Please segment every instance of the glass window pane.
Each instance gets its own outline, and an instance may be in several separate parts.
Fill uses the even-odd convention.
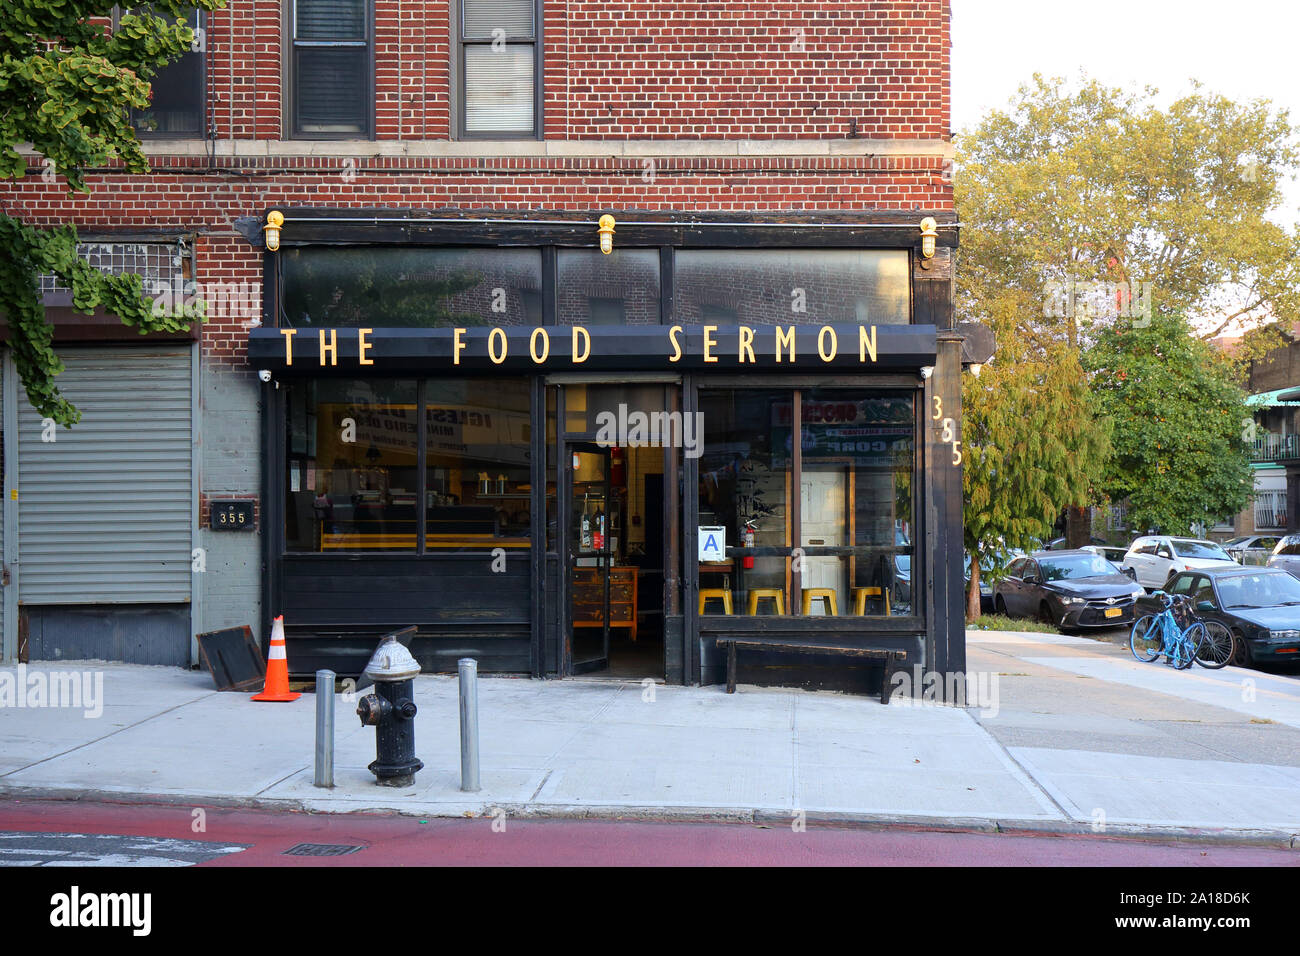
[[[286,549],[291,552],[389,551],[416,552],[417,439],[415,382],[370,379],[366,380],[306,380],[287,383]]]
[[[298,131],[310,133],[363,133],[368,129],[367,80],[368,52],[366,46],[328,47],[308,47],[295,48],[296,72],[295,79],[296,119]]]
[[[557,310],[559,323],[563,325],[660,325],[660,263],[658,250],[623,249],[607,255],[595,250],[560,250],[557,254]]]
[[[330,41],[364,40],[366,36],[366,0],[295,0],[295,40]]]
[[[201,135],[203,131],[203,53],[195,51],[185,53],[158,71],[151,80],[150,107],[143,111],[132,111],[131,124],[140,135]],[[198,11],[192,11],[185,21],[193,30],[201,27]]]
[[[674,294],[675,321],[684,324],[907,324],[910,320],[910,287],[907,252],[888,250],[679,250],[675,255]]]
[[[541,325],[541,251],[534,249],[454,249],[378,247],[287,248],[281,251],[284,291],[283,325],[291,327],[413,327],[532,326]]]
[[[426,548],[428,552],[505,548],[508,554],[527,551],[531,541],[530,394],[528,379],[491,380],[447,379],[430,380],[427,385],[427,461]]]
[[[464,46],[465,92],[465,129],[471,133],[531,133],[534,129],[534,49],[532,45],[506,45],[502,47],[487,44]]]
[[[501,39],[533,39],[534,0],[463,0],[463,35],[465,39],[494,39],[497,35],[494,31],[501,30]]]
[[[912,614],[913,523],[914,393],[832,389],[814,389],[802,393],[802,442],[804,485],[810,492],[802,516],[803,542],[814,581],[805,573],[802,586],[835,588],[841,613],[873,616]],[[833,556],[817,548],[851,546],[848,552]],[[833,525],[833,514],[841,515],[838,529]]]
[[[788,425],[782,432],[779,412],[784,403],[788,417],[789,390],[700,390],[700,412],[704,441],[699,467],[699,525],[725,528],[728,561],[698,565],[700,594],[709,592],[704,614],[723,614],[729,600],[734,613],[748,613],[752,601],[757,614],[791,613],[788,558],[791,541],[789,511],[791,454]],[[752,546],[744,546],[746,529],[753,531]],[[746,547],[738,556],[731,549]]]

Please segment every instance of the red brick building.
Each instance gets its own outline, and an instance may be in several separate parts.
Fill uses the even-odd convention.
[[[140,270],[171,305],[203,299],[209,317],[190,339],[149,342],[69,311],[54,287],[46,297],[69,363],[64,389],[87,414],[72,433],[45,444],[8,366],[5,384],[6,521],[5,657],[88,656],[189,664],[196,633],[248,622],[260,636],[284,613],[293,670],[357,668],[378,632],[409,623],[421,627],[413,649],[429,669],[471,652],[488,668],[562,676],[588,667],[687,682],[720,680],[726,638],[763,633],[788,642],[828,640],[905,652],[907,662],[945,673],[963,669],[960,542],[960,337],[951,329],[951,251],[958,240],[951,192],[949,2],[641,3],[533,0],[233,0],[196,22],[196,51],[154,83],[154,109],[138,118],[152,173],[90,172],[90,194],[69,196],[32,155],[29,179],[3,187],[6,208],[34,223],[74,222],[105,268]],[[600,404],[703,417],[703,452],[592,440]],[[696,561],[702,528],[728,529],[718,560]],[[615,218],[612,252],[598,252],[600,216]],[[264,240],[270,211],[285,216],[275,251]],[[214,513],[245,531],[213,528],[213,502],[252,501]],[[574,325],[589,337],[589,363],[568,339]],[[108,434],[134,436],[115,454],[100,446]],[[790,662],[776,651],[751,658],[761,668]],[[936,220],[936,249],[921,241],[924,218]]]

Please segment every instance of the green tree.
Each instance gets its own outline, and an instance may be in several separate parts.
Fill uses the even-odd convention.
[[[1021,344],[1000,344],[999,356],[978,375],[963,375],[963,440],[964,544],[971,557],[971,582],[967,597],[967,617],[972,620],[980,615],[979,586],[982,568],[995,567],[1008,549],[1033,549],[1048,536],[1063,506],[1090,498],[1110,454],[1110,424],[1087,385],[1075,351],[1058,344],[1041,353],[1027,350]]]
[[[1075,85],[1035,75],[1005,111],[993,111],[973,130],[957,137],[956,202],[964,224],[957,274],[958,310],[965,319],[980,319],[1044,348],[1054,340],[1082,346],[1109,309],[1100,300],[1086,311],[1060,294],[1064,290],[1133,283],[1137,309],[1206,317],[1199,333],[1206,338],[1240,327],[1300,320],[1300,233],[1285,228],[1280,185],[1300,168],[1300,152],[1286,112],[1275,113],[1266,99],[1237,103],[1198,88],[1164,108],[1157,103],[1154,88],[1133,93],[1085,80]],[[1278,344],[1278,339],[1254,338],[1256,349]]]
[[[112,0],[6,0],[0,11],[0,179],[13,180],[26,176],[31,156],[21,146],[29,144],[45,177],[63,176],[69,192],[88,192],[84,172],[118,161],[125,172],[142,173],[149,168],[129,120],[130,109],[143,110],[149,106],[150,80],[158,70],[192,47],[194,32],[183,23],[191,8],[214,10],[225,0],[158,0],[121,16],[117,30],[105,27],[116,5]],[[138,275],[103,275],[76,256],[77,234],[74,226],[36,227],[0,210],[0,307],[9,325],[9,345],[30,402],[39,413],[69,427],[79,419],[79,412],[59,394],[54,378],[64,369],[52,346],[53,330],[45,316],[38,285],[41,274],[53,274],[71,289],[74,308],[89,314],[101,306],[141,332],[185,330],[189,322],[170,313],[155,315]]]
[[[1101,489],[1113,499],[1128,498],[1130,519],[1137,529],[1155,528],[1170,534],[1188,534],[1195,522],[1213,523],[1242,509],[1252,493],[1252,477],[1243,431],[1253,420],[1243,390],[1235,384],[1232,368],[1219,352],[1195,336],[1183,316],[1157,316],[1150,322],[1120,322],[1099,331],[1096,343],[1083,354],[1092,390],[1113,422],[1115,450],[1102,477]]]

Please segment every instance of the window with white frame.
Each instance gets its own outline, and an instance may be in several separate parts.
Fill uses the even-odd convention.
[[[537,104],[540,70],[540,44],[537,0],[453,0],[458,14],[460,78],[458,112],[461,135],[468,138],[538,136],[539,120]]]

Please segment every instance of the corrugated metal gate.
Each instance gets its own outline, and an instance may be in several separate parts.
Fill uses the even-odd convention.
[[[67,368],[57,379],[61,392],[82,411],[82,421],[70,430],[41,419],[21,394],[18,401],[18,600],[29,622],[32,658],[89,657],[145,663],[188,663],[193,511],[191,347],[151,347],[63,348],[58,351]]]

